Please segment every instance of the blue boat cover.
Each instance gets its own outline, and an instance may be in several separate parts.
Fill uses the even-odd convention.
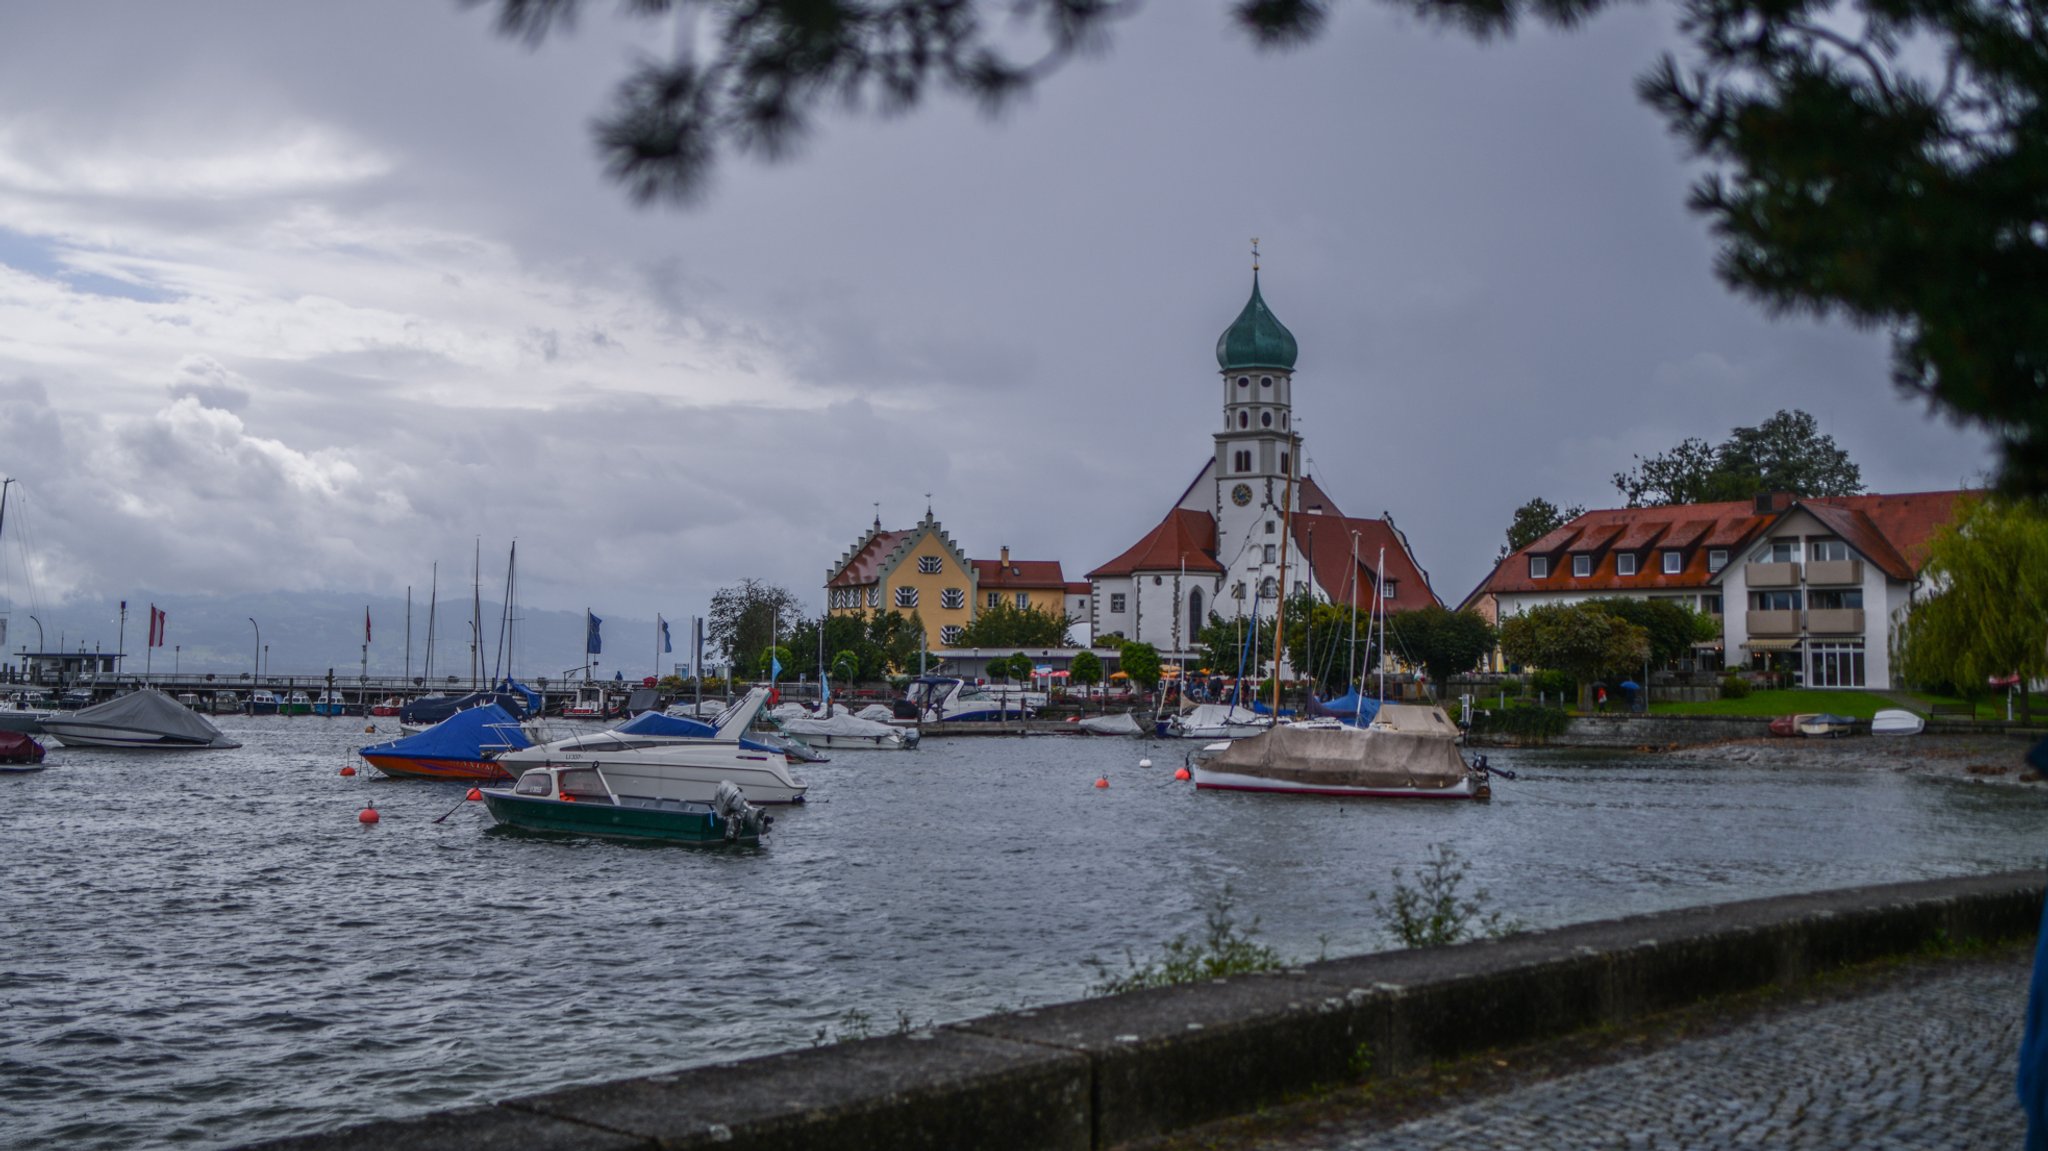
[[[502,708],[516,718],[540,714],[543,707],[542,697],[523,684],[508,678],[489,691],[472,693],[458,697],[431,696],[412,700],[401,707],[401,721],[410,724],[438,724],[457,712],[473,709],[481,703],[492,703]]]
[[[531,746],[517,719],[504,709],[493,704],[485,704],[455,714],[422,732],[384,743],[360,749],[359,754],[385,754],[453,760],[482,760],[487,752],[522,749]]]
[[[641,714],[614,729],[622,733],[674,737],[707,738],[715,737],[717,729],[708,723],[684,717],[672,716],[656,711],[650,711]]]
[[[1310,710],[1317,715],[1334,717],[1348,723],[1359,724],[1368,724],[1376,717],[1380,707],[1380,701],[1374,698],[1364,698],[1354,689],[1345,696],[1329,701],[1314,701]]]

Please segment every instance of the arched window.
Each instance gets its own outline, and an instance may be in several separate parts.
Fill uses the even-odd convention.
[[[1273,413],[1270,411],[1265,411],[1261,413],[1261,422],[1263,427],[1270,428],[1273,424]]]
[[[1248,427],[1249,421],[1249,413],[1241,410],[1238,414],[1238,423],[1240,428],[1244,428]]]
[[[1274,598],[1277,588],[1275,577],[1268,576],[1262,580],[1260,588],[1260,596],[1265,599],[1270,600]]]
[[[1197,588],[1190,592],[1189,601],[1189,632],[1191,637],[1197,634],[1201,631],[1204,621],[1204,598],[1201,590]]]

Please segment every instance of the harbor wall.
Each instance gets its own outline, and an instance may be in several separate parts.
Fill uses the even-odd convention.
[[[1265,975],[1237,977],[1005,1013],[919,1031],[614,1082],[260,1144],[271,1151],[402,1151],[409,1148],[586,1149],[628,1148],[1097,1149],[1272,1105],[1316,1089],[1392,1074],[1485,1049],[1553,1037],[1758,988],[1791,988],[1835,969],[1960,946],[2031,938],[2041,920],[2044,873],[2025,871],[1764,899],[1609,920],[1445,948],[1346,957]]]

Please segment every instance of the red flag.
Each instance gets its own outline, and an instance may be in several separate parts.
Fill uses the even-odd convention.
[[[152,604],[150,608],[150,623],[148,643],[148,647],[158,647],[164,645],[167,619],[167,613],[159,610]]]
[[[368,645],[371,641],[371,620],[369,608],[366,605],[365,614],[365,644]]]

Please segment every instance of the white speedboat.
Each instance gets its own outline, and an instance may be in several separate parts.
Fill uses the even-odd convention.
[[[43,722],[44,731],[67,747],[174,749],[232,748],[240,746],[202,716],[182,706],[155,688],[145,688],[75,712],[53,715]]]
[[[828,749],[861,749],[908,750],[917,747],[920,732],[916,729],[861,718],[843,709],[835,709],[828,706],[829,715],[823,717],[808,714],[798,717],[781,719],[780,726],[789,734],[797,737],[812,747]]]
[[[1440,707],[1386,704],[1372,724],[1361,728],[1328,719],[1277,725],[1255,736],[1212,743],[1190,757],[1189,767],[1197,789],[1283,793],[1362,798],[1489,799],[1489,774],[1483,757],[1468,765],[1457,746],[1459,732]]]
[[[1208,741],[1240,739],[1261,733],[1273,726],[1272,718],[1233,704],[1203,703],[1185,712],[1167,717],[1159,723],[1157,734],[1165,738],[1199,739]]]
[[[497,764],[515,777],[539,767],[598,767],[617,793],[699,803],[710,803],[721,780],[736,783],[752,803],[779,804],[801,802],[808,785],[790,775],[786,756],[744,735],[770,694],[759,687],[724,712],[708,735],[691,731],[707,725],[651,711],[607,731],[575,735],[498,755]]]
[[[1027,718],[1030,712],[1021,700],[1013,701],[991,693],[984,687],[956,677],[924,676],[910,681],[902,702],[907,705],[897,713],[898,717],[922,722],[994,722]]]

